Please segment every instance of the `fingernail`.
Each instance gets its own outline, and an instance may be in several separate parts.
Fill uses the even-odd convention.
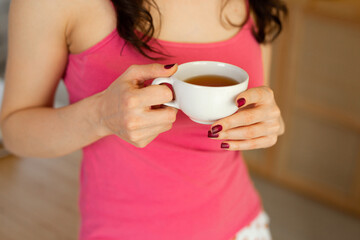
[[[219,132],[223,129],[221,125],[218,125],[214,126],[211,130],[212,134],[215,134]]]
[[[176,64],[169,64],[164,66],[165,69],[170,69],[171,68]]]
[[[243,98],[241,98],[237,100],[237,103],[238,107],[239,107],[243,106],[246,102],[247,101]]]
[[[208,133],[208,137],[211,138],[215,138],[219,137],[219,134],[213,134],[209,129]]]
[[[230,148],[229,147],[229,144],[227,143],[221,143],[221,148],[226,149]]]

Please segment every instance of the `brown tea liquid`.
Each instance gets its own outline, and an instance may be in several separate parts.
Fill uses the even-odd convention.
[[[213,75],[199,75],[201,76],[197,76],[189,78],[183,81],[185,82],[196,85],[205,86],[219,87],[222,86],[229,86],[234,85],[240,83],[235,80],[231,78],[223,76]]]

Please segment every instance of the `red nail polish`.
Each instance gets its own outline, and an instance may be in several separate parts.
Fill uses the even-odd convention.
[[[165,65],[164,68],[166,69],[170,69],[176,64],[167,64],[169,65]]]
[[[237,100],[237,103],[238,107],[239,107],[243,106],[246,102],[247,101],[243,98],[241,98]]]
[[[228,149],[230,147],[228,143],[221,143],[221,148],[226,149]]]
[[[218,125],[214,126],[211,130],[212,134],[215,134],[219,132],[223,129],[221,125]]]
[[[219,134],[214,134],[210,131],[208,131],[208,137],[211,138],[215,138],[219,137]]]

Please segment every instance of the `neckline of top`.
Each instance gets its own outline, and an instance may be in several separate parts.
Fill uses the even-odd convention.
[[[180,42],[170,41],[154,38],[154,37],[150,39],[150,44],[154,43],[156,44],[160,44],[160,46],[174,47],[183,48],[206,48],[219,47],[225,45],[230,44],[238,39],[246,29],[251,29],[252,23],[252,18],[248,17],[246,21],[236,34],[229,38],[224,40],[212,42],[201,42],[197,43],[185,42]],[[117,27],[110,32],[110,33],[97,43],[94,45],[79,53],[70,53],[68,57],[79,57],[84,56],[90,54],[94,52],[108,43],[115,37],[120,37],[117,31]],[[143,33],[137,31],[138,35]]]

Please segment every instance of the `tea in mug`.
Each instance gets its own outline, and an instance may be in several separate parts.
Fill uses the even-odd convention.
[[[224,86],[229,86],[238,84],[239,82],[231,78],[225,76],[215,75],[199,75],[201,76],[197,76],[189,78],[183,81],[185,82],[196,85],[205,86],[219,87]]]

